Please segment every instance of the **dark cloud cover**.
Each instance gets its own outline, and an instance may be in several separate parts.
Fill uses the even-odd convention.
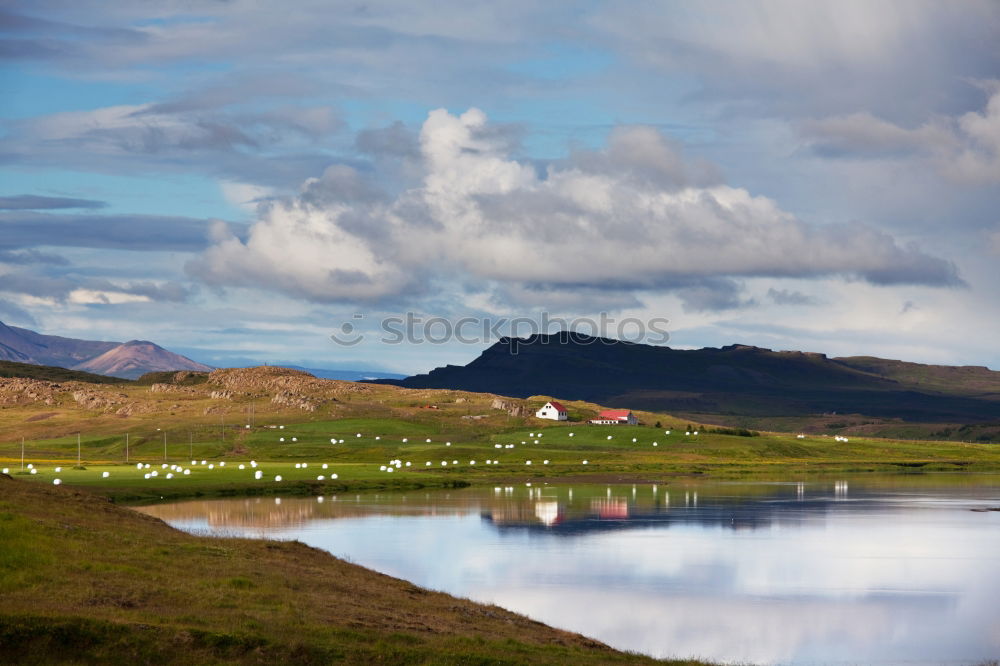
[[[44,196],[25,194],[20,195],[0,196],[0,210],[45,210],[68,209],[98,209],[107,207],[107,202],[88,199]]]
[[[807,305],[819,305],[819,300],[814,297],[795,290],[769,288],[767,292],[767,297],[777,305],[790,305],[794,306]]]
[[[74,293],[82,290],[96,294],[95,300],[99,301],[110,302],[105,294],[122,294],[142,297],[157,302],[179,303],[187,300],[191,293],[189,288],[173,282],[154,283],[150,282],[126,282],[120,283],[98,278],[85,278],[70,273],[55,276],[42,274],[28,270],[23,270],[0,274],[0,292],[64,301]]]
[[[0,264],[31,265],[45,264],[61,266],[69,263],[65,257],[50,253],[42,252],[34,248],[30,249],[13,251],[7,250],[0,250]]]
[[[24,211],[0,213],[0,249],[30,248],[36,246],[75,247],[155,252],[170,251],[197,252],[207,246],[210,221],[173,216],[77,214],[55,214]],[[244,234],[244,225],[233,223],[230,231],[238,236]]]

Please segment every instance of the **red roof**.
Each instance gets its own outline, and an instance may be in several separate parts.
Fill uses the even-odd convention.
[[[632,412],[629,410],[614,409],[610,410],[602,410],[598,416],[598,419],[618,420],[627,419]]]
[[[564,406],[560,403],[555,401],[551,401],[550,404],[559,412],[565,412],[567,411]]]

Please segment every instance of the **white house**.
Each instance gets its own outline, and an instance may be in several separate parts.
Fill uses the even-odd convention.
[[[630,410],[604,410],[594,419],[590,420],[590,424],[607,425],[617,425],[621,424],[630,425],[635,425],[639,422]]]
[[[565,408],[561,403],[554,401],[548,402],[536,412],[535,417],[540,418],[561,421],[566,421],[568,418],[567,412]]]

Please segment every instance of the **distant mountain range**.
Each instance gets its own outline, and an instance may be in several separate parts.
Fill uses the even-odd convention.
[[[69,368],[98,356],[118,346],[119,342],[92,341],[67,338],[51,335],[45,335],[26,329],[8,326],[0,321],[0,360],[56,366]]]
[[[116,342],[83,340],[43,334],[27,329],[7,325],[0,321],[0,360],[63,368],[127,379],[136,379],[145,373],[184,370],[208,372],[214,368],[163,348],[150,341],[134,340],[123,343]],[[363,381],[384,378],[401,379],[406,375],[378,371],[345,369],[319,369],[281,363],[271,364],[305,371],[319,378],[352,381]],[[259,363],[242,363],[236,367],[261,365]]]
[[[868,357],[829,358],[823,354],[772,350],[743,345],[685,350],[616,341],[571,333],[499,341],[466,366],[447,366],[404,379],[378,381],[413,388],[443,388],[524,397],[542,394],[571,400],[586,400],[613,407],[668,411],[678,414],[723,415],[737,417],[796,417],[810,415],[851,414],[926,423],[978,423],[1000,420],[1000,373],[981,367],[934,366]]]
[[[295,365],[280,363],[274,363],[278,366],[307,372],[320,379],[329,379],[349,381],[369,381],[379,379],[403,379],[407,375],[379,371],[365,370],[334,369],[312,368]]]
[[[59,367],[134,380],[146,372],[179,370],[210,371],[211,367],[171,352],[149,341],[132,340],[124,343],[104,341],[89,341],[42,334],[26,329],[9,326],[0,322],[0,360]]]

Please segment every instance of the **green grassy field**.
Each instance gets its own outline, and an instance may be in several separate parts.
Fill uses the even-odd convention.
[[[0,448],[0,465],[26,480],[93,488],[122,501],[144,501],[188,496],[285,493],[314,494],[330,491],[453,486],[517,479],[587,478],[621,481],[657,481],[679,476],[706,476],[724,478],[797,476],[822,473],[1000,471],[1000,445],[851,438],[846,443],[832,437],[769,433],[748,437],[700,430],[698,435],[643,426],[598,426],[570,424],[507,428],[478,433],[450,432],[445,424],[411,422],[401,419],[358,418],[285,424],[284,428],[259,427],[232,431],[227,442],[197,439],[172,443],[182,430],[167,431],[166,458],[161,437],[130,438],[129,464],[125,464],[124,437],[98,435],[80,436],[80,455],[84,469],[76,469],[77,437],[63,437],[26,443],[26,464],[33,464],[36,474],[21,469],[18,443]],[[136,470],[136,461],[150,466]]]

